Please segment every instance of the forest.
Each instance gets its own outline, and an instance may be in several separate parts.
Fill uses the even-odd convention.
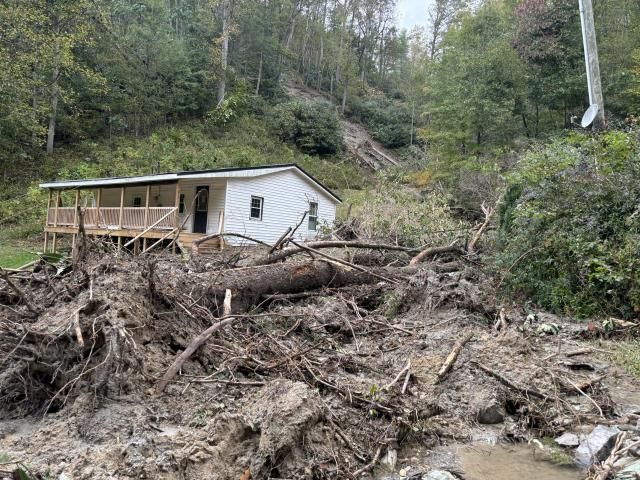
[[[0,10],[0,479],[337,479],[510,480],[514,478],[628,480],[640,473],[640,322],[640,0],[594,0],[593,9],[606,124],[583,128],[580,121],[589,104],[579,0],[432,0],[423,4],[424,23],[401,17],[409,0],[2,0]],[[218,231],[218,251],[199,253],[199,243],[175,255],[180,230],[151,255],[130,255],[110,238],[77,234],[54,255],[43,250],[43,223],[52,200],[40,182],[296,163],[342,199],[335,221],[310,242],[293,238],[299,225],[291,225],[273,245],[222,249],[224,236],[247,233]],[[174,213],[181,202],[176,181]]]

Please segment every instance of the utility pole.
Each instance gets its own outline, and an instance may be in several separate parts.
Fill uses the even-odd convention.
[[[605,127],[604,103],[601,82],[597,47],[593,11],[592,0],[579,0],[579,4],[583,41],[590,107],[596,103],[598,109],[593,124],[593,129],[597,130]]]

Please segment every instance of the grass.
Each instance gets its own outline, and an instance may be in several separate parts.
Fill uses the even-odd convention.
[[[15,232],[5,229],[0,235],[0,267],[9,268],[18,268],[38,258],[35,252],[41,251],[43,246],[38,243],[36,238],[30,237],[16,238]]]
[[[611,359],[612,361],[623,368],[628,374],[640,379],[640,340],[630,340],[626,341],[620,341],[610,346],[612,350]]]

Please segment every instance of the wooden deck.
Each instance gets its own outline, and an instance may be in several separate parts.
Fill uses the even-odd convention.
[[[79,233],[81,220],[86,234],[92,236],[109,236],[118,238],[118,245],[126,247],[133,246],[136,251],[146,251],[158,246],[164,241],[170,241],[178,234],[176,245],[184,252],[190,252],[193,240],[200,238],[205,234],[187,232],[180,229],[177,208],[173,207],[89,207],[77,209],[73,207],[48,208],[45,230],[45,251],[47,251],[47,240],[48,234],[53,234],[53,242],[52,246],[55,251],[57,239],[57,234],[71,234],[75,237]],[[217,238],[206,242],[201,248],[202,253],[210,253],[221,248],[222,243]]]

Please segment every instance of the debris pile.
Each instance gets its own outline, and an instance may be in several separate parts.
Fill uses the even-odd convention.
[[[196,257],[187,262],[165,254],[148,257],[115,256],[96,245],[75,258],[74,265],[59,269],[42,261],[32,272],[5,273],[0,281],[0,451],[9,458],[0,462],[0,476],[20,470],[35,478],[197,478],[355,478],[397,474],[409,448],[416,445],[428,449],[454,442],[470,442],[492,425],[500,424],[499,438],[517,441],[569,433],[588,425],[630,425],[634,417],[621,418],[603,382],[604,370],[574,360],[593,353],[579,336],[583,327],[549,315],[531,315],[515,307],[497,305],[488,279],[458,247],[419,252],[388,245],[393,265],[369,264],[367,255],[353,255],[354,249],[384,251],[385,246],[344,241],[338,245],[298,244],[270,253],[265,249],[229,250],[212,257]],[[426,462],[410,469],[415,479],[442,465]],[[550,333],[540,326],[553,324],[559,329]],[[610,451],[621,452],[614,438]]]

